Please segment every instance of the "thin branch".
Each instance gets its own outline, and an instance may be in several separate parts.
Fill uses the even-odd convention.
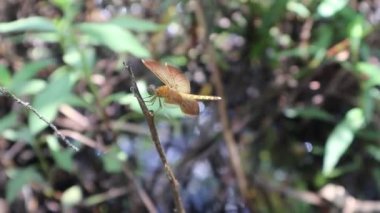
[[[183,213],[185,212],[181,199],[180,194],[179,184],[175,176],[168,163],[164,150],[161,145],[155,125],[154,120],[154,115],[147,107],[138,89],[134,75],[132,70],[129,66],[124,63],[124,69],[129,72],[132,84],[132,91],[137,99],[145,117],[148,124],[152,139],[159,155],[160,159],[164,166],[166,174],[169,180],[172,189],[176,207],[178,212]]]
[[[218,109],[223,128],[223,133],[229,153],[232,167],[236,176],[240,192],[246,200],[248,204],[251,204],[249,197],[248,182],[243,169],[242,166],[240,155],[235,139],[231,130],[229,120],[227,114],[227,109],[226,102],[227,100],[224,94],[224,88],[221,80],[220,71],[217,65],[213,48],[211,44],[208,43],[207,50],[209,57],[209,66],[212,73],[213,80],[216,88],[216,92],[218,96],[222,97],[222,100],[218,102]]]
[[[123,171],[126,176],[132,181],[133,186],[137,192],[137,193],[147,209],[150,213],[158,213],[158,211],[149,195],[148,194],[144,189],[139,181],[135,178],[133,174],[127,165],[127,164],[123,167]]]
[[[247,179],[243,169],[239,151],[234,137],[230,127],[230,123],[227,114],[227,99],[224,94],[224,87],[221,80],[221,75],[217,63],[215,56],[215,51],[212,45],[208,39],[206,39],[209,32],[208,26],[206,24],[206,17],[203,5],[202,6],[203,1],[198,0],[193,2],[194,3],[196,16],[198,23],[201,24],[200,28],[204,28],[205,35],[200,34],[199,37],[200,40],[199,43],[202,44],[205,51],[209,58],[209,68],[212,73],[212,77],[214,84],[216,88],[216,94],[222,98],[222,100],[218,102],[218,109],[220,118],[223,128],[223,134],[227,147],[229,153],[231,166],[236,177],[239,189],[240,192],[251,210],[253,210],[252,204],[250,197]]]
[[[74,150],[79,152],[79,148],[77,147],[68,140],[58,129],[55,125],[50,122],[40,114],[39,113],[39,112],[28,103],[23,101],[10,92],[4,88],[0,86],[0,93],[4,94],[5,96],[10,98],[17,103],[23,106],[35,114],[38,118],[44,122],[53,130],[56,135],[70,147]]]
[[[61,129],[61,134],[67,137],[69,137],[83,144],[96,150],[98,150],[104,153],[108,152],[107,148],[100,143],[98,143],[92,139],[78,132],[70,130]]]

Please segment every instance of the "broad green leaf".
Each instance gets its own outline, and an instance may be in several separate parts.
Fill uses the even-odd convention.
[[[56,32],[39,32],[37,33],[32,33],[28,34],[28,37],[35,39],[39,41],[45,42],[48,43],[56,43],[60,42],[60,37],[58,33]]]
[[[70,83],[66,86],[73,87],[75,84],[83,74],[79,72],[79,70],[72,69],[72,67],[65,65],[58,67],[49,77],[49,81],[53,81],[58,80],[62,78],[68,78],[69,82]]]
[[[44,80],[38,79],[33,79],[28,81],[18,89],[18,95],[33,95],[38,93],[42,90],[43,90],[46,85],[46,83]]]
[[[69,97],[72,84],[71,84],[70,80],[70,76],[71,75],[67,74],[54,79],[49,82],[49,83],[42,92],[36,95],[31,105],[43,116],[50,122],[56,117],[58,110],[59,105],[64,102],[67,97]],[[39,119],[35,114],[30,111],[28,121],[29,119],[29,128],[32,134],[37,134],[47,126],[47,124]]]
[[[348,4],[348,0],[323,0],[319,5],[317,8],[317,11],[320,16],[326,18],[330,17],[334,15],[341,10]]]
[[[36,16],[35,17],[31,17],[15,20],[17,21],[8,22],[4,22],[0,23],[0,33],[25,32],[23,31],[55,31],[55,27],[51,20],[44,17],[40,17]]]
[[[129,30],[141,32],[147,32],[158,31],[162,29],[164,29],[165,26],[157,24],[153,22],[147,20],[141,19],[136,18],[131,16],[120,16],[110,20],[110,22],[121,27],[125,28]]]
[[[94,48],[89,47],[84,49],[80,50],[77,48],[71,48],[67,50],[66,51],[63,57],[63,61],[67,64],[78,69],[89,69],[89,71],[92,71],[92,69],[95,63],[95,52]]]
[[[8,86],[10,84],[11,78],[10,72],[7,68],[0,64],[0,86]]]
[[[36,75],[37,73],[41,71],[46,67],[52,64],[54,62],[51,60],[40,60],[42,61],[37,61],[26,64],[22,69],[18,70],[14,76],[10,86],[10,91],[14,92],[17,95],[19,95],[21,89],[29,79]]]
[[[361,108],[353,108],[347,112],[345,118],[335,127],[333,131],[329,136],[326,143],[325,150],[323,165],[323,174],[327,176],[331,175],[335,167],[342,156],[346,151],[351,144],[354,138],[355,133],[361,128],[362,128],[365,122],[364,113]]]
[[[34,168],[30,167],[29,168],[23,169],[16,171],[14,175],[10,177],[10,180],[6,182],[6,198],[9,203],[12,203],[15,199],[23,187],[28,184],[34,182],[43,182],[43,179],[39,173]]]
[[[98,23],[83,23],[76,25],[79,31],[91,38],[92,41],[95,41],[96,44],[103,45],[118,53],[128,52],[138,57],[149,57],[150,55],[149,51],[144,47],[132,33],[125,29],[121,27],[114,24]]]
[[[87,102],[83,100],[83,99],[78,96],[74,94],[71,94],[71,95],[67,97],[66,102],[68,104],[74,107],[81,107],[89,109],[87,110],[91,110],[95,107],[90,104],[89,103],[91,102]]]
[[[82,191],[80,187],[77,185],[75,185],[71,187],[64,191],[62,195],[61,200],[62,205],[67,206],[73,206],[77,204],[81,201],[82,201],[83,197]]]

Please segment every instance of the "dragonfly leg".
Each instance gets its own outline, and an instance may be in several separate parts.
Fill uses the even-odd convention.
[[[144,97],[144,102],[148,103],[146,104],[150,106],[154,105],[155,101],[157,97],[158,96],[149,96],[145,98]]]

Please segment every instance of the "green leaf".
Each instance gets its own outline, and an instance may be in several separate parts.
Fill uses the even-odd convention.
[[[60,35],[56,32],[39,32],[37,33],[32,33],[28,34],[28,37],[35,39],[42,42],[51,43],[56,43],[60,42]]]
[[[368,88],[373,86],[380,85],[380,67],[376,65],[370,63],[364,62],[358,62],[355,67],[357,72],[364,75],[365,76],[367,80],[365,83],[366,87]]]
[[[35,17],[31,17],[15,20],[17,21],[8,22],[4,22],[0,23],[0,33],[10,33],[14,32],[33,31],[55,31],[55,27],[51,20],[48,19],[44,17],[40,17],[36,16]]]
[[[82,71],[85,67],[88,68],[91,72],[95,62],[95,52],[94,48],[89,47],[84,49],[80,50],[77,48],[69,48],[69,49],[65,51],[65,53],[63,57],[63,61],[67,64],[78,69],[82,69]]]
[[[380,162],[380,148],[377,146],[371,145],[366,147],[366,150],[376,161]]]
[[[15,141],[19,142],[32,144],[34,140],[34,138],[27,127],[21,127],[21,128],[17,130],[13,129],[8,129],[2,132],[3,137],[8,140],[11,141]]]
[[[34,168],[30,167],[28,168],[19,170],[15,172],[15,173],[6,184],[6,198],[9,203],[12,203],[15,199],[21,190],[23,186],[33,182],[43,182],[43,179],[39,173]]]
[[[355,133],[361,128],[362,128],[365,122],[364,113],[362,109],[358,108],[353,108],[346,113],[344,120],[339,123],[335,128],[328,138],[326,143],[325,150],[323,165],[323,174],[327,176],[331,175],[335,167],[342,156],[346,152],[348,148],[351,144],[354,138]]]
[[[0,86],[8,86],[10,84],[11,78],[10,71],[4,66],[0,64]]]
[[[331,26],[327,25],[323,25],[319,28],[318,29],[317,34],[317,38],[315,42],[314,41],[312,45],[316,47],[316,51],[314,57],[310,62],[310,67],[313,68],[320,66],[326,54],[327,49],[330,45],[334,34],[332,29]]]
[[[42,92],[36,95],[31,105],[43,116],[50,122],[56,117],[58,110],[59,105],[66,100],[66,98],[70,96],[70,91],[72,85],[70,81],[70,75],[69,74],[65,75],[61,75],[60,78],[54,78],[46,87]],[[39,119],[35,114],[30,111],[28,121],[29,119],[29,128],[32,134],[34,135],[38,133],[46,127],[47,127],[47,124]]]
[[[21,70],[17,71],[15,75],[14,74],[13,79],[10,86],[10,91],[14,92],[17,95],[19,95],[23,87],[27,81],[41,71],[46,67],[52,64],[54,62],[51,60],[40,60],[42,61],[37,61],[26,64]]]
[[[46,84],[47,83],[43,80],[39,79],[33,79],[28,81],[18,89],[18,95],[33,95],[38,93],[45,88]]]
[[[317,8],[317,11],[320,16],[326,18],[330,17],[336,14],[336,13],[340,11],[348,4],[348,0],[323,0],[319,5]]]
[[[112,23],[119,26],[133,31],[144,32],[151,32],[158,31],[164,29],[165,26],[163,25],[157,24],[153,22],[147,20],[141,19],[136,18],[131,16],[119,16],[109,21]]]
[[[74,0],[52,0],[51,2],[58,7],[63,10],[67,9],[65,8],[70,8],[71,4],[72,4],[76,1]]]
[[[16,140],[19,141],[26,143],[30,143],[31,144],[34,140],[34,138],[29,129],[29,128],[25,127],[27,126],[20,128],[17,132],[16,136]]]
[[[110,150],[103,156],[102,160],[106,171],[112,173],[123,171],[122,170],[124,162],[126,159],[127,158],[125,153],[115,147],[114,147]]]
[[[350,48],[351,48],[352,58],[356,61],[358,57],[359,52],[362,40],[365,35],[365,22],[364,18],[360,15],[356,15],[356,17],[355,17],[350,25],[349,30]]]
[[[74,94],[71,94],[68,98],[67,96],[66,103],[68,104],[75,107],[80,107],[87,108],[89,110],[93,110],[94,106],[85,101],[81,98],[78,96]]]
[[[287,4],[287,9],[295,13],[299,16],[303,18],[306,18],[310,16],[310,12],[306,6],[300,2],[294,1],[289,1]]]
[[[65,206],[73,206],[79,203],[83,198],[82,192],[81,188],[77,185],[74,185],[63,192],[61,199],[61,203]]]
[[[299,117],[307,119],[315,119],[325,121],[332,121],[334,120],[332,115],[322,109],[314,107],[303,107],[301,108],[290,108],[285,110],[284,112],[287,117],[292,118]]]
[[[93,41],[95,41],[95,44],[103,45],[118,53],[128,52],[138,57],[143,57],[141,58],[149,57],[150,55],[149,51],[144,47],[132,33],[126,30],[121,27],[114,24],[96,23],[83,23],[76,25],[79,31],[88,36]]]

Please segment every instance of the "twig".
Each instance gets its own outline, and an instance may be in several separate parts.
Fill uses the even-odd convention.
[[[124,63],[124,69],[129,72],[132,84],[132,91],[137,99],[144,115],[148,124],[152,139],[159,155],[160,159],[164,166],[166,174],[168,178],[171,185],[175,202],[176,207],[178,212],[183,213],[185,212],[181,199],[180,195],[179,184],[174,174],[169,165],[164,151],[161,145],[154,122],[154,115],[147,107],[138,89],[134,75],[132,70],[129,66]]]
[[[197,20],[199,24],[201,24],[200,28],[207,29],[203,31],[206,35],[199,34],[200,43],[203,44],[206,53],[209,57],[209,68],[212,73],[212,78],[216,88],[216,94],[222,98],[222,100],[218,102],[218,109],[223,128],[223,135],[226,143],[230,158],[230,162],[238,184],[239,190],[251,210],[255,209],[250,205],[253,205],[250,199],[248,186],[248,182],[241,164],[241,160],[238,148],[236,144],[236,141],[231,130],[227,114],[226,105],[227,100],[224,94],[224,89],[223,85],[221,81],[220,71],[217,65],[214,49],[213,49],[212,45],[207,38],[207,34],[210,33],[206,24],[206,19],[205,12],[202,5],[203,1],[197,0],[199,1],[194,1],[195,5],[195,11]]]
[[[137,193],[147,209],[150,213],[157,213],[158,211],[149,195],[148,194],[143,188],[141,184],[134,176],[127,165],[126,164],[123,168],[123,171],[126,176],[131,180],[134,188],[136,189]]]
[[[0,93],[1,93],[15,101],[17,103],[23,106],[32,112],[41,120],[47,124],[54,132],[54,133],[70,147],[74,150],[79,152],[79,148],[77,147],[73,144],[59,131],[55,125],[50,122],[45,118],[41,115],[40,116],[39,112],[28,103],[23,101],[17,97],[13,94],[9,92],[9,91],[2,87],[0,87]]]
[[[215,57],[213,48],[211,44],[208,44],[207,47],[210,60],[209,66],[212,73],[213,80],[215,84],[216,88],[216,92],[218,96],[222,97],[222,100],[218,102],[218,109],[223,128],[223,133],[229,153],[232,167],[236,176],[240,192],[247,201],[249,201],[248,186],[247,180],[243,169],[241,163],[239,151],[237,147],[236,142],[230,127],[229,120],[227,115],[226,104],[226,98],[224,94],[224,88],[221,80],[219,67],[218,69],[217,64]],[[250,201],[246,203],[251,203]]]
[[[78,132],[70,130],[66,130],[64,129],[60,131],[62,135],[69,137],[87,146],[100,151],[104,153],[108,151],[107,148],[100,143],[98,143],[92,139]]]

